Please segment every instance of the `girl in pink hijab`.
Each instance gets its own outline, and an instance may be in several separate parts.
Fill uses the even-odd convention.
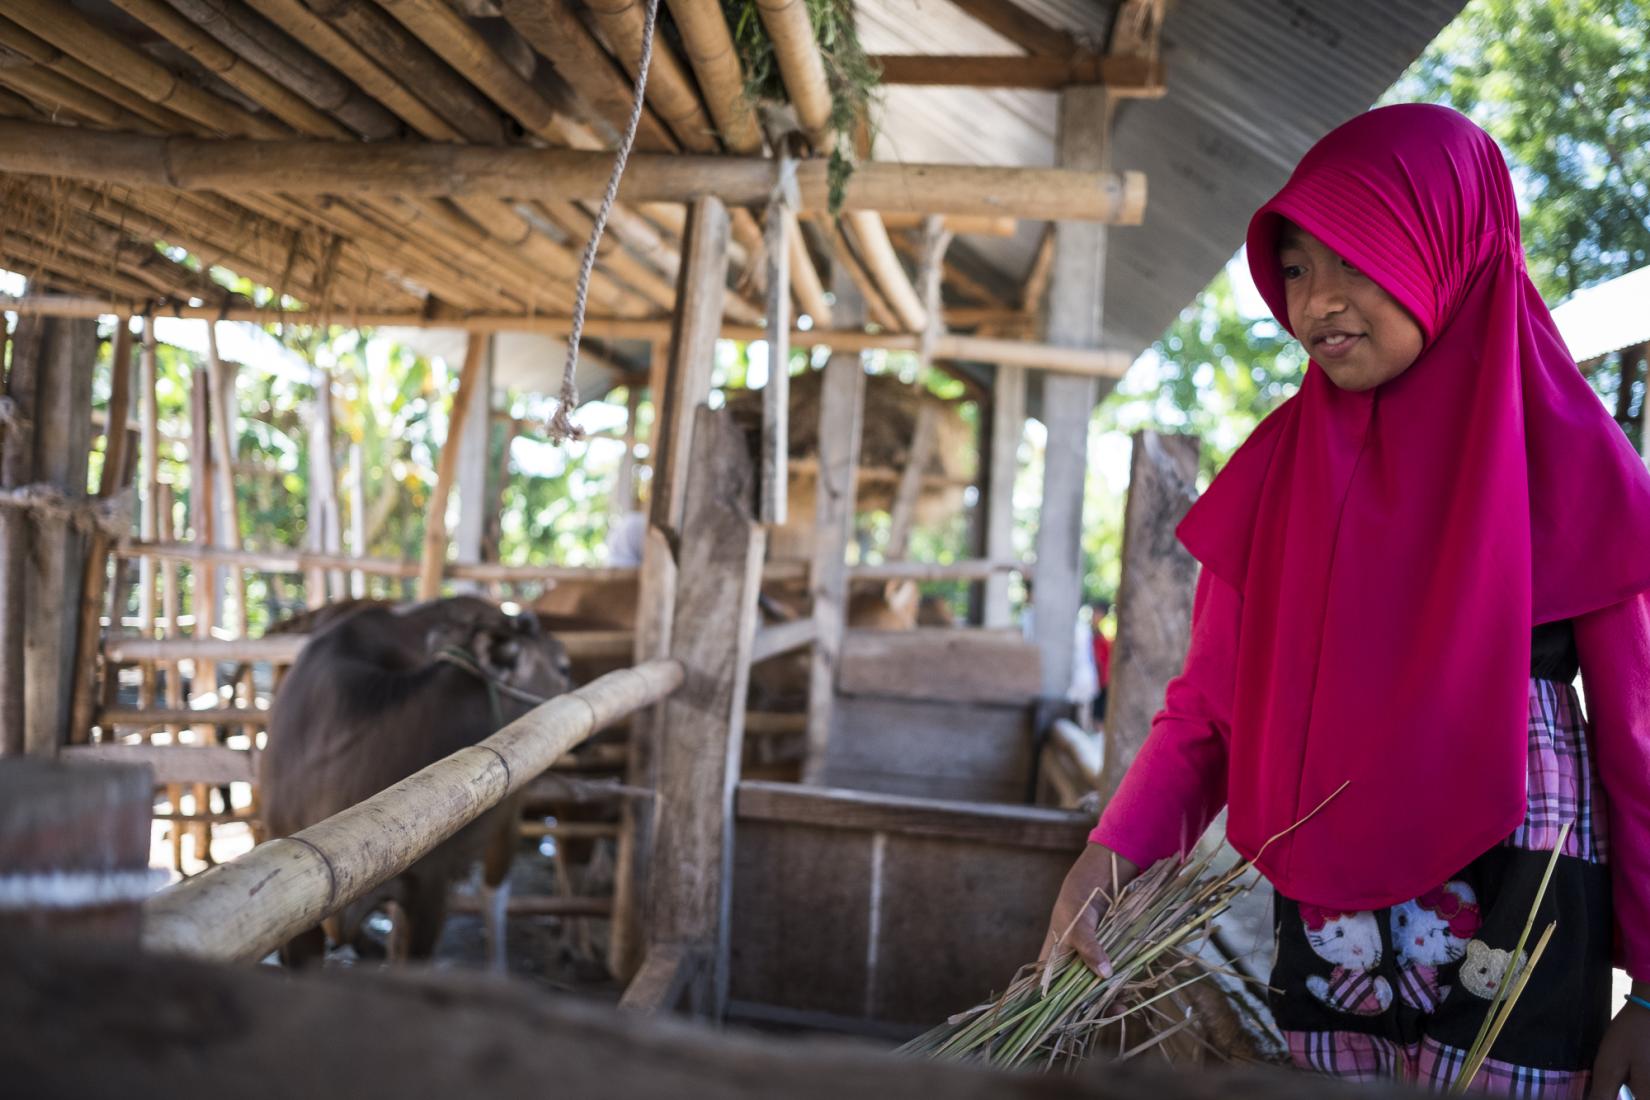
[[[1183,521],[1178,536],[1202,565],[1189,654],[1146,743],[1067,878],[1050,925],[1098,969],[1095,889],[1187,849],[1224,807],[1230,843],[1258,865],[1277,891],[1273,1009],[1298,1065],[1347,1078],[1404,1078],[1442,1089],[1453,1082],[1503,977],[1563,824],[1571,823],[1535,927],[1558,926],[1477,1083],[1516,1096],[1613,1097],[1624,1082],[1650,1097],[1650,598],[1650,476],[1571,359],[1526,271],[1510,177],[1495,142],[1463,116],[1440,106],[1400,105],[1360,115],[1323,139],[1249,225],[1248,262],[1270,309],[1312,356],[1301,391],[1261,424]],[[1611,1019],[1611,961],[1634,978],[1633,994]],[[1586,716],[1572,686],[1579,670],[1586,684]]]

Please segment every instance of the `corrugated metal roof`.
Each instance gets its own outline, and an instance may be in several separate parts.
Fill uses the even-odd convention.
[[[1277,189],[1309,146],[1336,124],[1369,107],[1462,7],[1462,0],[1398,0],[1378,5],[1349,0],[1182,0],[1171,4],[1162,30],[1168,94],[1160,100],[1124,102],[1114,124],[1112,167],[1146,171],[1150,193],[1145,225],[1110,233],[1104,313],[1108,344],[1134,349],[1147,347],[1238,249],[1250,214]],[[879,159],[1048,166],[1053,160],[1057,100],[1054,93],[969,89],[904,87],[885,90],[876,153]],[[859,32],[868,53],[1016,53],[1013,46],[946,0],[858,0]],[[1053,25],[1102,39],[1116,4],[1081,0],[1019,0],[1024,8]],[[966,238],[963,246],[1017,282],[1030,264],[1041,227],[1027,222],[1013,239]]]
[[[1650,267],[1645,267],[1576,293],[1552,310],[1553,317],[1572,355],[1579,364],[1637,344],[1650,342]]]

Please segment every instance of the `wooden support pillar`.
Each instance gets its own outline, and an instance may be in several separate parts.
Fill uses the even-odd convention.
[[[1111,797],[1148,735],[1153,717],[1163,705],[1167,682],[1181,671],[1189,642],[1192,607],[1198,569],[1196,561],[1172,535],[1195,498],[1200,442],[1195,436],[1142,431],[1133,435],[1130,486],[1126,505],[1121,579],[1117,603],[1117,638],[1112,652],[1106,714],[1104,763],[1098,786],[1103,802]]]
[[[491,337],[487,334],[477,332],[470,335],[457,389],[448,418],[448,435],[442,446],[438,464],[437,478],[427,513],[418,592],[419,600],[436,599],[440,594],[448,544],[446,517],[447,503],[456,475],[458,461],[463,449],[463,426],[467,419],[470,402],[476,400],[482,371]]]
[[[654,353],[654,367],[662,367],[651,383],[654,411],[650,516],[639,573],[634,657],[637,664],[671,652],[679,570],[676,552],[683,526],[697,410],[707,401],[725,294],[729,219],[726,207],[712,196],[691,205],[685,226],[670,347],[664,356]],[[622,812],[609,957],[610,970],[624,982],[633,977],[643,960],[645,914],[652,885],[650,871],[656,826],[653,806],[629,801]],[[657,707],[638,713],[632,720],[627,771],[628,782],[633,786],[657,787],[657,745],[665,708]]]
[[[1048,373],[1044,375],[1042,408],[1047,437],[1033,600],[1034,637],[1042,660],[1043,695],[1051,700],[1065,697],[1072,680],[1078,610],[1082,599],[1081,538],[1089,421],[1098,395],[1095,379]],[[1047,342],[1060,346],[1092,348],[1100,346],[1105,263],[1105,226],[1090,223],[1060,222],[1056,226],[1047,322]],[[1061,92],[1058,131],[1058,162],[1061,168],[1099,171],[1104,167],[1112,102],[1104,86],[1071,87]]]
[[[156,390],[158,361],[153,318],[145,319],[138,375],[140,445],[139,488],[139,535],[145,541],[153,541],[158,535],[158,474],[159,452],[158,409]],[[140,631],[145,637],[154,637],[157,575],[155,560],[146,556],[139,559],[139,593],[138,600]]]
[[[847,546],[853,535],[866,376],[859,352],[836,352],[824,366],[820,411],[814,555],[810,572],[810,587],[816,636],[811,658],[803,781],[818,784],[825,775],[839,662],[845,636],[848,598]],[[858,324],[863,322],[864,306],[846,272],[839,264],[832,283],[837,296],[834,309],[841,324]]]
[[[664,703],[664,728],[670,732],[658,745],[659,800],[648,921],[649,945],[680,945],[705,960],[691,997],[698,1012],[720,1020],[726,1001],[734,823],[733,796],[739,772],[750,661],[766,533],[753,519],[755,477],[744,436],[725,410],[697,410],[691,465],[696,475],[689,486],[682,531],[674,621],[693,626],[673,633],[669,654],[685,667],[684,686]]]
[[[88,537],[66,519],[32,510],[29,515],[24,583],[24,670],[26,751],[31,755],[54,756],[66,739],[71,718],[78,615],[65,612],[80,606]],[[98,344],[95,320],[72,321],[57,319],[44,322],[32,415],[33,429],[33,484],[56,488],[72,501],[86,497],[92,379]]]
[[[207,376],[209,392],[210,440],[214,546],[237,551],[242,546],[234,470],[238,436],[237,363],[223,361],[218,354],[214,321],[207,323]],[[221,625],[237,636],[245,636],[247,620],[245,571],[238,567],[229,567],[223,574],[224,583],[217,590],[216,625]]]
[[[794,198],[788,196],[770,203],[765,217],[766,325],[768,349],[768,375],[763,391],[763,425],[760,454],[758,519],[767,526],[782,526],[787,522],[789,473],[789,434],[790,276],[790,261],[787,224],[794,206]],[[787,157],[781,161],[781,176],[795,163]]]
[[[349,509],[350,552],[352,556],[360,558],[369,556],[366,544],[367,520],[364,461],[360,444],[352,442],[349,447],[346,479]],[[349,594],[355,598],[364,598],[367,594],[365,572],[356,568],[349,573]]]
[[[890,533],[885,557],[889,562],[905,560],[921,494],[923,477],[935,451],[937,431],[938,404],[921,390],[919,382],[919,406],[905,463],[897,484],[891,510]]]
[[[1024,433],[1026,376],[1024,368],[1001,364],[996,367],[990,410],[990,433],[987,450],[985,498],[985,544],[982,556],[991,561],[1012,560],[1015,556],[1014,539],[1013,491],[1018,472],[1018,451]],[[985,582],[983,625],[988,628],[1008,628],[1013,626],[1009,596],[1009,575],[995,571]]]
[[[497,507],[487,493],[491,452],[493,376],[496,345],[490,345],[477,374],[475,395],[467,407],[464,424],[454,426],[463,435],[456,479],[459,501],[459,514],[454,536],[455,561],[476,565],[483,560],[483,548],[490,515]],[[453,587],[459,591],[478,591],[480,586],[474,582],[458,582]]]
[[[342,526],[336,463],[336,437],[333,395],[333,375],[330,369],[317,369],[314,414],[311,424],[311,538],[315,550],[335,557],[343,553]],[[346,593],[345,575],[342,570],[333,569],[326,572],[325,589],[329,600],[342,599]],[[320,522],[319,529],[314,525],[317,518]]]
[[[100,529],[91,534],[82,584],[83,598],[80,605],[80,624],[76,640],[75,678],[69,740],[80,744],[88,741],[98,697],[98,655],[101,639],[101,621],[107,590],[110,537]],[[117,317],[111,343],[111,386],[106,421],[105,446],[97,496],[107,501],[127,487],[121,477],[126,470],[125,453],[128,440],[132,373],[130,317]],[[119,608],[111,614],[112,629],[118,631]]]
[[[25,653],[29,516],[21,509],[0,509],[0,755],[19,756],[26,752]],[[7,375],[7,414],[0,451],[0,481],[7,492],[31,484],[33,473],[33,418],[45,325],[44,319],[21,317],[11,340],[11,365]]]
[[[212,410],[210,371],[205,364],[197,364],[192,371],[190,395],[189,500],[190,522],[195,543],[205,546],[216,546],[212,449]],[[200,561],[191,567],[192,610],[194,617],[194,636],[208,638],[218,621],[218,566]],[[152,319],[145,324],[147,338]]]

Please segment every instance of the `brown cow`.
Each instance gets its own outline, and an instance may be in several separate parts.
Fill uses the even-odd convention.
[[[478,742],[534,705],[496,687],[501,684],[542,699],[569,688],[566,651],[530,615],[510,616],[483,599],[458,597],[398,608],[368,603],[318,626],[278,690],[270,714],[268,749],[261,756],[260,779],[264,818],[273,836],[287,836],[360,802],[438,760]],[[448,885],[485,852],[490,962],[501,970],[507,872],[520,808],[513,800],[472,823],[399,876],[343,910],[282,948],[282,959],[291,966],[313,961],[323,953],[327,934],[337,944],[357,944],[362,921],[374,910],[393,906],[392,954],[425,959],[433,952],[444,918]],[[442,656],[463,649],[476,668],[466,668]]]

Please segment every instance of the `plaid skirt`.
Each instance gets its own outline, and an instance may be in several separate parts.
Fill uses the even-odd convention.
[[[1404,1080],[1442,1091],[1454,1084],[1522,931],[1563,823],[1573,822],[1525,951],[1551,920],[1557,928],[1471,1090],[1518,1097],[1585,1097],[1593,1057],[1609,1019],[1612,923],[1601,797],[1578,698],[1572,685],[1533,678],[1530,691],[1526,817],[1510,837],[1442,884],[1415,899],[1379,911],[1335,912],[1277,896],[1273,912],[1279,950],[1271,981],[1273,1010],[1297,1066],[1342,1078]]]

